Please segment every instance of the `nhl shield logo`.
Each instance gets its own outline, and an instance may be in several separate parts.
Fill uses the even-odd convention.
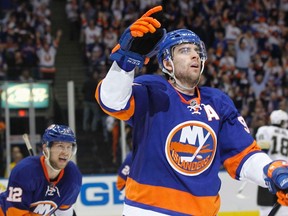
[[[165,151],[167,160],[174,170],[184,175],[191,176],[195,176],[200,174],[209,168],[214,158],[216,151],[217,143],[217,139],[215,133],[212,128],[208,125],[202,122],[196,121],[187,121],[173,128],[173,129],[169,134],[166,141]]]

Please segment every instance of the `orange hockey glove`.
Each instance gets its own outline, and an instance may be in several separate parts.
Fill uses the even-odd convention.
[[[161,22],[163,18],[162,10],[162,6],[156,6],[145,13],[142,17],[137,20],[130,26],[126,29],[120,38],[119,43],[114,47],[110,56],[110,59],[115,60],[121,68],[127,71],[132,71],[137,65],[140,69],[143,65],[148,63],[150,58],[156,54],[158,50],[158,46],[163,39],[166,33],[165,29],[161,27]]]
[[[286,193],[282,191],[278,191],[276,194],[278,198],[277,201],[279,204],[286,206],[288,206],[288,193]]]

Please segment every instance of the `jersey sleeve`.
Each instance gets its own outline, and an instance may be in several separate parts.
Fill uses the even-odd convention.
[[[132,85],[134,77],[134,72],[127,72],[123,70],[118,66],[116,62],[114,62],[111,67],[106,76],[98,85],[95,93],[95,97],[100,106],[105,113],[119,119],[123,120],[127,120],[133,115],[134,111],[134,100],[132,94]]]
[[[221,97],[221,105],[220,110],[222,118],[221,128],[219,132],[218,139],[218,143],[220,151],[221,157],[222,162],[225,168],[228,172],[230,176],[236,179],[240,179],[240,175],[242,167],[246,160],[254,154],[262,151],[252,136],[248,127],[244,119],[237,110],[233,102],[227,95],[223,94]]]

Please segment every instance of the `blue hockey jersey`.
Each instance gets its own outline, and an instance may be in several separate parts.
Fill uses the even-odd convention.
[[[81,188],[82,182],[82,176],[76,165],[70,161],[65,168],[60,173],[56,181],[50,181],[48,178],[48,174],[44,162],[44,156],[33,156],[22,159],[13,169],[9,178],[9,182],[6,191],[0,194],[0,216],[5,216],[42,215],[49,216],[58,209],[64,210],[70,208],[75,203]]]
[[[118,82],[114,86],[125,91],[125,87],[121,85],[123,80],[117,82],[121,77],[112,77],[118,75],[119,71],[112,72],[117,66],[113,65],[107,77],[99,84],[95,94],[96,99],[105,112],[117,118],[124,120],[133,127],[133,161],[127,181],[125,204],[137,208],[160,213],[164,215],[182,215],[215,216],[220,209],[220,198],[218,193],[220,189],[221,182],[218,176],[219,170],[223,165],[233,178],[239,179],[242,166],[249,157],[261,151],[251,135],[243,117],[239,114],[232,101],[226,94],[217,89],[206,87],[197,87],[195,96],[190,96],[179,93],[164,77],[156,75],[145,75],[136,77],[132,86],[132,90],[126,104],[121,104],[127,95],[114,97],[109,85]],[[119,104],[123,107],[117,110],[111,105]],[[130,74],[121,72],[124,79]],[[105,81],[105,93],[101,92],[103,87]],[[257,168],[257,174],[263,171]],[[110,92],[113,99],[109,101]],[[119,98],[118,104],[113,102]]]
[[[126,184],[127,178],[130,172],[130,168],[132,164],[132,152],[129,152],[126,157],[125,159],[119,168],[117,174],[116,186],[119,191],[123,190],[125,188]]]

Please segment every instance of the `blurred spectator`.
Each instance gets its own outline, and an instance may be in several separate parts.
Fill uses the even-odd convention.
[[[13,148],[12,146],[11,153],[11,162],[9,166],[10,170],[11,171],[16,165],[18,163],[24,158],[22,151],[21,153],[21,148],[18,146],[14,146]],[[5,178],[9,178],[8,173],[6,169],[4,176]]]
[[[282,83],[285,79],[285,74],[283,69],[279,62],[279,60],[278,58],[274,58],[270,57],[266,63],[264,65],[264,69],[268,71],[269,71],[271,79],[272,77],[273,79],[274,84],[278,87],[282,86]]]
[[[224,55],[220,58],[219,65],[220,70],[225,71],[223,72],[228,72],[232,73],[235,69],[235,60],[233,54],[232,56],[232,51],[228,50],[226,50],[225,52],[224,50]]]
[[[7,70],[8,67],[6,62],[4,58],[4,56],[2,52],[0,52],[0,80],[6,80]]]
[[[252,133],[255,138],[255,133],[257,132],[258,128],[266,124],[267,124],[268,120],[268,115],[262,102],[259,98],[258,100],[255,101],[255,106],[251,109],[250,107],[250,112],[252,111],[251,115],[252,117],[250,127],[251,125],[251,135]]]
[[[90,1],[89,0],[85,0],[82,6],[81,11],[83,14],[81,18],[81,19],[85,19],[89,24],[90,20],[95,20],[96,18],[96,11],[94,7],[92,6]]]
[[[97,130],[99,121],[101,120],[101,111],[99,106],[95,99],[95,93],[97,85],[99,81],[99,76],[97,71],[95,71],[92,76],[87,79],[84,83],[82,88],[82,92],[84,97],[83,106],[83,131],[87,132],[90,131],[94,132]]]
[[[50,0],[42,0],[37,2],[39,3],[36,3],[36,0],[34,0],[34,14],[38,16],[42,16],[46,18],[50,19],[51,13],[51,9],[49,8],[49,4]]]
[[[79,8],[77,2],[77,0],[67,0],[65,8],[66,13],[69,24],[69,34],[70,40],[79,40],[80,26]]]
[[[53,42],[52,30],[51,25],[44,25],[44,31],[42,35],[41,36],[42,40],[47,42],[48,44],[52,44]]]
[[[54,40],[52,44],[48,44],[46,40],[45,40],[41,43],[40,35],[38,31],[36,34],[37,48],[37,54],[39,61],[38,65],[40,74],[40,78],[44,80],[49,80],[53,82],[54,82],[56,70],[55,64],[55,60],[58,46],[61,38],[62,32],[61,30],[58,30],[56,34],[56,38]]]
[[[191,13],[191,10],[195,4],[195,2],[188,0],[179,0],[179,6],[181,9],[181,14],[185,17],[189,17],[190,13]],[[160,4],[162,2],[160,1],[155,0],[154,2],[150,2],[150,4],[145,7],[142,6],[143,10],[147,9],[149,6],[149,8],[153,6],[150,5],[153,5]],[[140,3],[141,1],[140,6],[140,8],[142,3],[143,5],[144,2],[148,2],[150,1],[143,1],[143,4],[142,2],[141,0]],[[199,34],[195,32],[200,38],[203,38]]]
[[[111,51],[118,42],[118,36],[117,32],[113,27],[109,27],[108,29],[104,31],[104,33],[103,42],[106,47],[107,48],[108,48],[110,52],[111,52]]]
[[[221,79],[220,84],[218,87],[220,89],[224,92],[225,92],[230,96],[228,97],[234,98],[235,94],[234,96],[234,88],[231,77],[230,78],[231,74],[228,72],[223,72],[222,74],[221,72],[220,79]]]
[[[8,66],[7,79],[10,80],[18,80],[18,78],[20,75],[23,68],[27,68],[28,66],[24,60],[22,55],[20,51],[16,50],[18,51],[15,51],[13,59],[10,62]]]
[[[93,47],[90,58],[88,59],[89,67],[88,76],[90,76],[94,71],[98,69],[102,66],[106,64],[106,57],[103,46],[97,44]]]
[[[268,73],[270,72],[262,68],[257,70],[256,71],[250,68],[249,70],[248,68],[248,76],[249,82],[255,94],[256,99],[258,99],[260,96],[261,92],[265,90],[266,85],[269,79],[270,74]]]
[[[119,20],[119,21],[121,20],[123,16],[122,17],[122,12],[124,9],[124,1],[120,0],[112,0],[111,3],[112,1],[111,5],[111,9],[113,17],[113,19]]]
[[[245,35],[242,35],[238,37],[235,43],[235,56],[236,60],[235,65],[237,69],[245,71],[247,74],[249,66],[251,62],[251,58],[257,51],[253,45],[254,44],[250,44],[248,40],[246,39]]]
[[[283,43],[282,52],[282,56],[281,61],[280,61],[284,70],[287,75],[288,75],[288,43],[286,40],[284,44]]]
[[[124,1],[124,5],[125,5],[122,12],[123,16],[122,22],[124,22],[125,26],[127,26],[132,22],[130,21],[135,20],[139,17],[137,17],[140,11],[136,10],[139,8],[138,2],[134,1],[131,1],[127,0],[129,1]]]
[[[51,26],[51,21],[46,17],[42,15],[36,15],[34,14],[35,19],[34,23],[35,22],[34,26],[35,32],[39,32],[42,38],[43,38],[46,33],[45,31],[47,31],[47,26]]]
[[[213,43],[213,47],[215,51],[215,54],[217,58],[217,66],[219,63],[219,59],[223,56],[225,51],[228,50],[228,44],[225,38],[224,37],[224,32],[221,30],[217,30],[215,33],[215,38]]]
[[[111,156],[112,154],[112,160],[113,164],[115,164],[117,163],[118,155],[119,140],[120,136],[120,121],[117,119],[111,116],[107,116],[106,119],[105,125],[106,127],[103,132],[104,132],[105,143],[106,142],[111,143],[112,149]]]
[[[109,23],[110,15],[111,17],[110,11],[106,10],[106,11],[104,10],[109,8],[107,8],[109,1],[105,0],[107,1],[103,1],[102,10],[98,12],[97,21],[96,19],[96,24],[103,30],[108,29],[109,27]],[[103,5],[106,5],[106,8],[103,7]]]
[[[19,44],[15,41],[14,41],[13,37],[9,36],[7,36],[6,39],[5,43],[3,45],[5,49],[5,56],[6,62],[8,65],[13,64],[14,59],[15,55],[15,53],[19,48]]]
[[[86,59],[89,59],[91,57],[91,53],[93,49],[96,42],[100,43],[101,41],[102,43],[101,36],[102,32],[102,28],[97,25],[96,25],[94,20],[90,20],[87,24],[87,20],[85,18],[84,14],[82,14],[82,25],[84,37],[85,47],[85,55]]]
[[[282,33],[279,27],[280,26],[275,25],[275,23],[273,20],[273,26],[269,26],[270,33],[268,39],[268,45],[270,48],[271,52],[271,56],[272,58],[276,58],[279,60],[281,60],[282,53],[281,52],[281,48],[282,48],[284,44],[283,42],[284,42],[282,38]]]
[[[234,46],[234,44],[237,39],[242,33],[241,29],[236,25],[236,20],[234,18],[230,18],[228,21],[228,22],[225,27],[225,40],[226,40],[228,44],[230,44]]]
[[[22,54],[24,60],[28,68],[29,67],[31,69],[36,67],[37,65],[37,64],[36,46],[32,38],[32,36],[26,36],[20,48],[20,50]]]
[[[32,76],[31,75],[30,70],[26,68],[27,69],[23,69],[20,76],[19,75],[19,80],[22,82],[33,82],[34,80]]]

